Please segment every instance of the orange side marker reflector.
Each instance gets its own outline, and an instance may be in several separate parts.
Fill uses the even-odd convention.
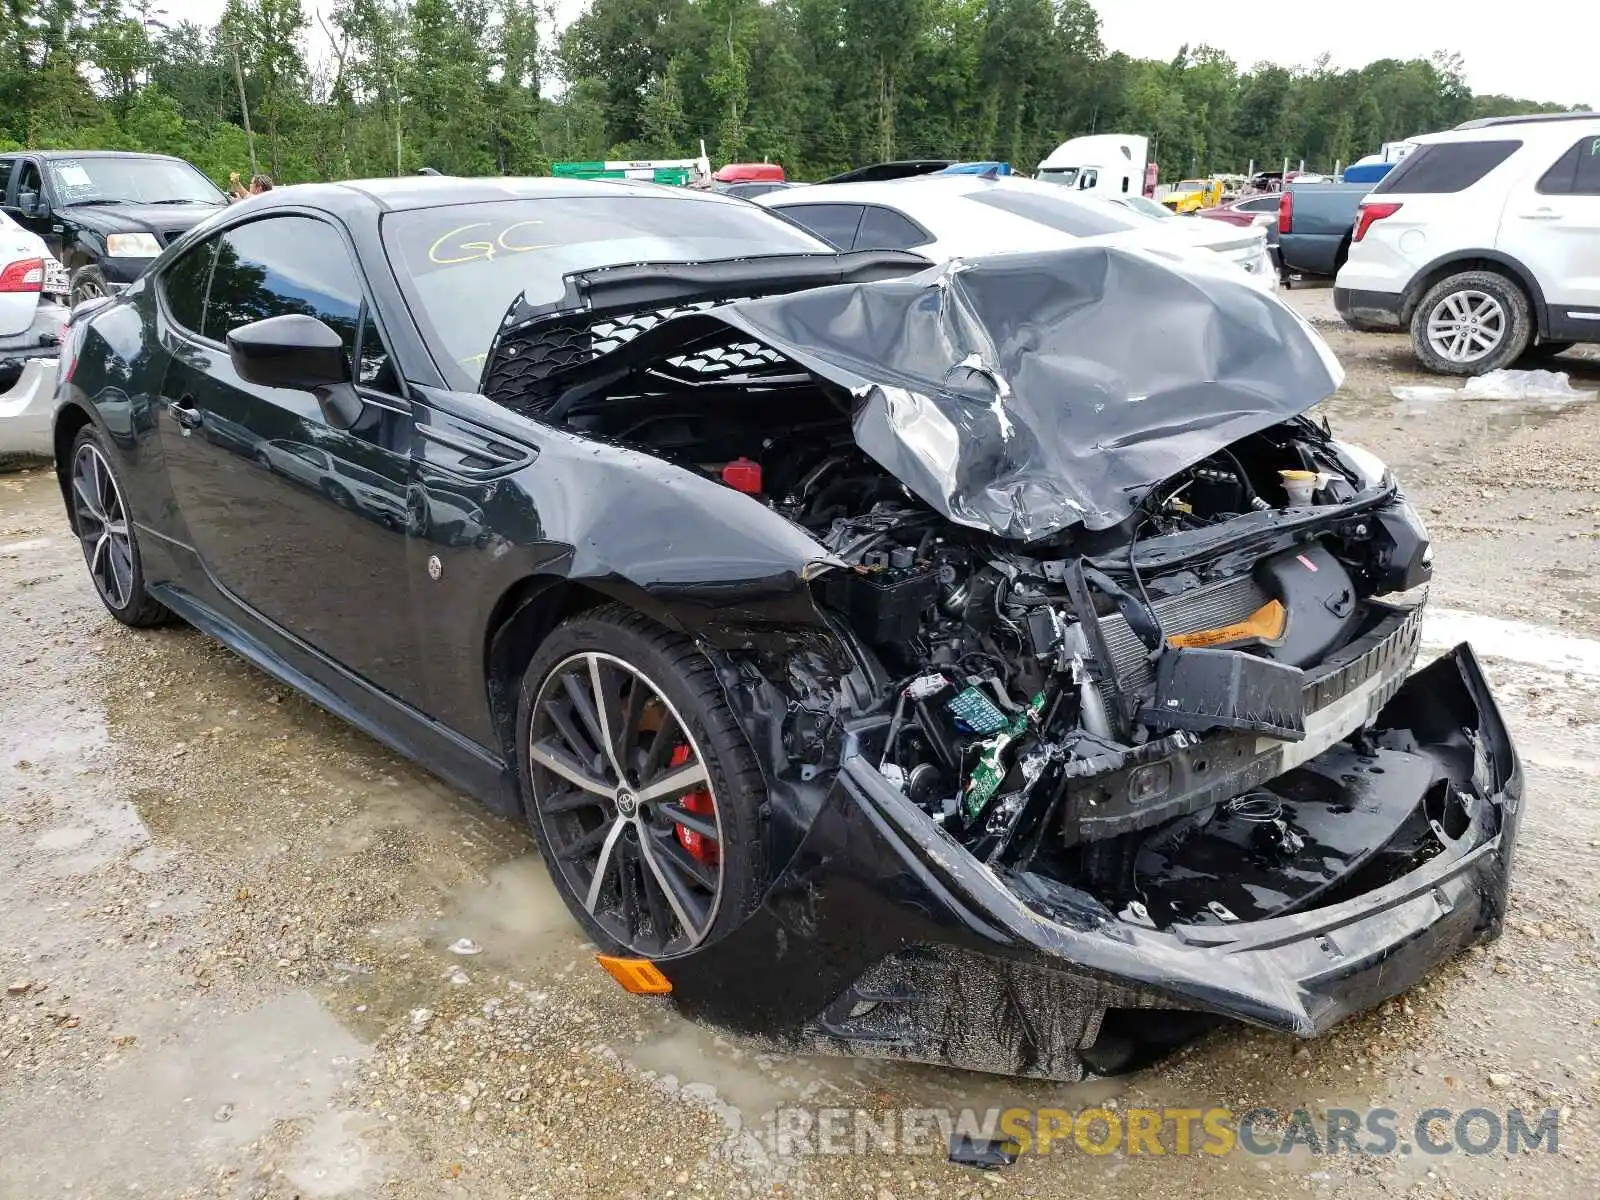
[[[596,954],[596,960],[628,993],[645,995],[666,994],[672,992],[672,984],[653,962],[643,959],[627,958]]]
[[[1214,647],[1249,639],[1258,639],[1270,642],[1282,636],[1286,622],[1286,612],[1280,600],[1272,600],[1242,621],[1229,626],[1208,630],[1203,630],[1169,636],[1167,640],[1173,647],[1188,648]]]

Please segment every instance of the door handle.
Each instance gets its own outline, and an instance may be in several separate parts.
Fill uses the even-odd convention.
[[[192,396],[187,394],[169,404],[169,412],[181,427],[188,429],[199,429],[202,423],[202,414],[196,406]]]

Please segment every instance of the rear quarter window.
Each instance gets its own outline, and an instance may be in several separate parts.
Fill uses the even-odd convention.
[[[1371,195],[1388,194],[1443,194],[1459,192],[1473,185],[1506,160],[1524,144],[1519,139],[1426,144],[1411,152],[1372,189]]]
[[[1600,195],[1600,136],[1589,136],[1581,139],[1565,153],[1540,179],[1536,190],[1543,194],[1566,195]]]

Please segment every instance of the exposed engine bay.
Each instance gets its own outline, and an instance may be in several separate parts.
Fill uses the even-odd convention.
[[[1305,737],[1301,695],[1306,673],[1395,618],[1396,610],[1372,597],[1415,587],[1430,575],[1426,534],[1403,505],[1360,506],[1385,486],[1359,451],[1341,447],[1322,426],[1302,416],[1246,438],[1155,486],[1123,525],[1092,533],[1077,529],[1025,544],[953,523],[914,496],[853,443],[843,417],[848,397],[792,389],[781,396],[795,429],[778,437],[733,407],[669,416],[616,396],[570,414],[574,426],[638,446],[749,495],[809,531],[843,564],[816,580],[814,595],[871,659],[879,693],[852,721],[853,749],[977,857],[1068,881],[1140,923],[1251,920],[1306,902],[1315,894],[1296,864],[1306,850],[1344,844],[1327,813],[1348,801],[1338,795],[1311,809],[1275,780],[1222,799],[1175,795],[1158,752],[1226,738],[1225,752],[1241,755],[1262,736],[1292,742]],[[1191,901],[1167,894],[1175,857],[1230,837],[1261,877],[1255,887]],[[1143,755],[1151,760],[1118,798],[1129,811],[1115,822],[1097,821],[1096,778]],[[1237,878],[1237,863],[1213,877]]]

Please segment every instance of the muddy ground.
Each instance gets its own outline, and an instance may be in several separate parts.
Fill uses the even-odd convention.
[[[1509,928],[1500,942],[1447,963],[1412,993],[1311,1043],[1236,1027],[1212,1035],[1140,1075],[1067,1087],[921,1068],[790,1056],[688,1024],[663,1003],[626,996],[602,974],[552,890],[529,838],[187,628],[135,634],[108,619],[94,597],[47,470],[0,476],[0,1197],[390,1197],[1009,1196],[1116,1198],[1406,1195],[1593,1199],[1600,1174],[1595,1102],[1600,1092],[1600,801],[1595,797],[1600,627],[1600,405],[1398,403],[1389,386],[1423,382],[1401,338],[1351,334],[1336,324],[1326,291],[1296,290],[1289,298],[1322,327],[1350,374],[1325,410],[1339,431],[1385,456],[1402,474],[1437,537],[1437,579],[1425,654],[1469,636],[1481,650],[1525,760],[1528,799]],[[814,1154],[815,1141],[771,1137],[780,1108],[859,1108],[881,1123],[907,1107],[1141,1106],[1395,1109],[1402,1135],[1423,1108],[1559,1111],[1558,1149],[1445,1155],[1087,1155],[1072,1148],[984,1175],[927,1153]],[[1576,383],[1600,387],[1600,358],[1566,357]]]

